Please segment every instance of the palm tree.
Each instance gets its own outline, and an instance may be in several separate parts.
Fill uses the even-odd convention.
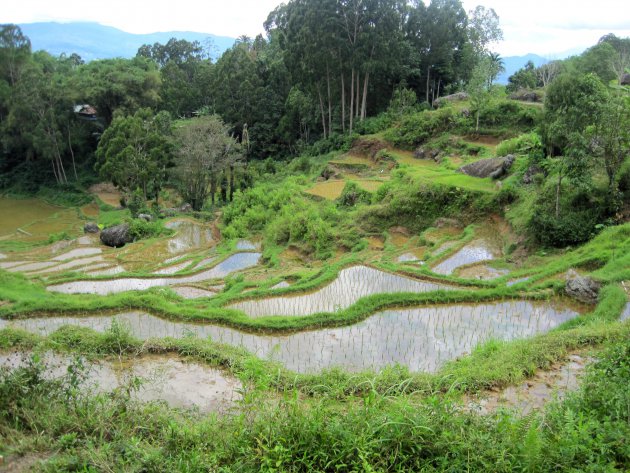
[[[505,71],[504,61],[503,60],[498,53],[490,52],[488,56],[490,63],[490,74],[488,78],[489,81],[488,86],[489,88],[494,81],[495,81],[499,74]]]

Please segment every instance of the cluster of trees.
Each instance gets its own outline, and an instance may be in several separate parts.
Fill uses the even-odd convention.
[[[41,185],[52,181],[62,185],[78,180],[82,168],[91,166],[98,139],[104,128],[109,126],[115,114],[132,114],[142,107],[157,109],[160,99],[160,75],[153,61],[145,58],[103,60],[85,64],[78,55],[54,57],[43,51],[32,52],[29,40],[16,25],[2,25],[0,29],[0,142],[2,146],[0,157],[0,175],[4,178],[0,185],[5,186],[19,181],[28,190],[36,190]],[[75,106],[87,103],[97,108],[99,118],[83,117],[75,112]]]
[[[621,82],[630,67],[630,38],[620,38],[613,34],[609,34],[601,37],[597,44],[590,48],[580,55],[570,57],[564,60],[555,60],[536,68],[531,60],[522,68],[509,77],[507,91],[512,92],[522,88],[526,89],[545,88],[557,77],[562,74],[582,75],[592,73],[598,76],[601,81],[607,84],[612,81]]]

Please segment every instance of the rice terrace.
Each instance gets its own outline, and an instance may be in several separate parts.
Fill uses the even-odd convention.
[[[234,39],[218,53],[197,37],[138,35],[137,52],[106,56],[39,45],[44,24],[60,38],[74,23],[0,24],[0,472],[189,472],[630,471],[630,37],[609,33],[565,59],[515,65],[493,49],[508,45],[500,10],[453,0],[409,1],[401,0],[291,0],[267,10],[262,34]],[[91,27],[110,28],[86,22],[76,48],[87,48]]]

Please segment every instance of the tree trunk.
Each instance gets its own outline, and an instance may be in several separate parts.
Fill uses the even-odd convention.
[[[328,64],[326,65],[327,73],[327,85],[328,107],[328,132],[329,136],[330,136],[332,129],[332,104],[331,95],[330,74]]]
[[[351,78],[350,103],[349,124],[349,134],[351,135],[353,131],[353,127],[354,105],[354,91],[355,75],[355,71],[352,67]]]
[[[431,66],[428,66],[427,69],[426,91],[426,101],[429,105],[429,94],[430,76],[430,70]]]
[[[360,96],[360,73],[361,72],[357,71],[356,76],[356,89],[355,94],[356,92],[355,103],[355,117],[358,118],[359,116]]]
[[[320,105],[321,119],[322,119],[323,135],[324,139],[326,139],[326,124],[324,108],[323,100],[319,86],[317,88],[319,99]]]
[[[345,124],[345,88],[344,75],[342,70],[341,75],[341,94],[342,116],[342,121],[341,119],[342,127],[342,132],[345,134],[346,129]]]
[[[210,186],[211,200],[212,206],[214,209],[215,204],[216,184],[216,176],[213,175],[210,180]]]
[[[364,80],[363,93],[360,118],[362,120],[366,118],[366,112],[367,92],[369,80],[369,72],[366,72],[365,75]]]
[[[556,190],[555,214],[556,219],[558,219],[560,214],[560,203],[561,187],[563,176],[563,174],[561,170],[559,173],[557,185]]]
[[[73,151],[70,132],[70,128],[69,123],[67,127],[68,133],[68,142],[69,150],[71,155],[73,170],[76,182],[77,180],[78,182],[78,177],[76,169],[75,158],[74,152]]]
[[[235,179],[234,172],[235,174],[235,169],[233,164],[230,164],[229,167],[230,176],[229,189],[229,201],[232,202],[233,200],[234,189],[235,183]]]
[[[60,184],[59,178],[56,169],[55,160],[51,160],[51,163],[53,171],[57,184]]]

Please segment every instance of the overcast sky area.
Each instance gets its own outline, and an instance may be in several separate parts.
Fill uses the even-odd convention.
[[[84,0],[22,0],[11,3],[11,8],[4,7],[0,13],[0,23],[28,23],[44,21],[92,21],[118,28],[131,33],[149,33],[161,31],[193,31],[231,37],[236,37],[245,34],[253,37],[264,32],[263,24],[269,12],[282,2],[278,0],[151,0],[109,0],[105,2],[92,2]],[[559,57],[569,51],[578,52],[596,43],[601,36],[611,32],[622,37],[630,36],[630,9],[626,0],[530,0],[526,2],[511,0],[463,0],[464,7],[469,10],[480,4],[495,9],[500,18],[505,40],[492,48],[503,56],[523,55],[530,52],[551,58]]]

